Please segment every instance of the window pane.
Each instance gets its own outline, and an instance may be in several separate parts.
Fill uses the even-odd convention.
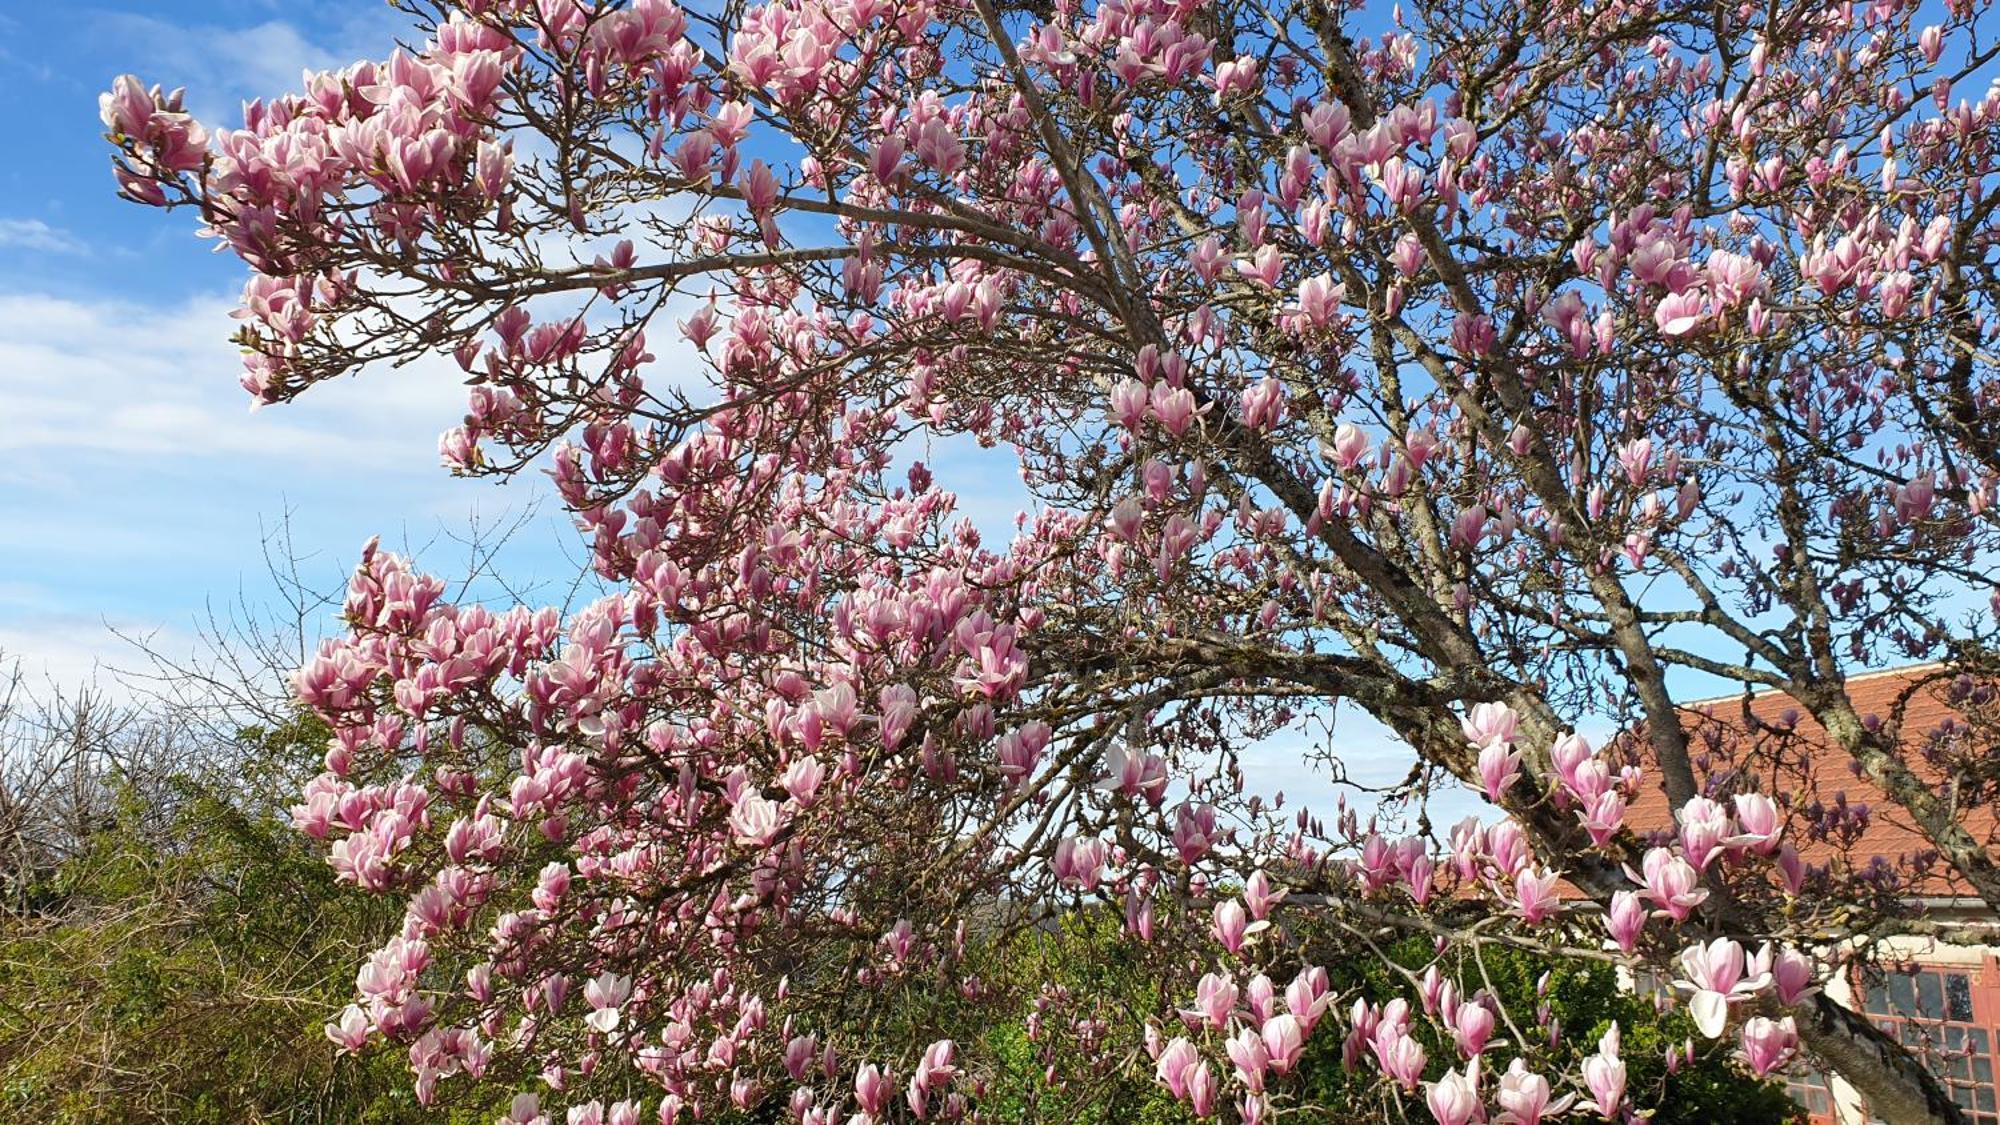
[[[1947,975],[1945,982],[1946,988],[1947,1018],[1959,1021],[1970,1021],[1972,1017],[1972,1006],[1969,977],[1961,972]]]
[[[1982,1055],[1977,1055],[1972,1059],[1974,1077],[1976,1081],[1991,1084],[1993,1080],[1993,1071],[1991,1059]]]
[[[1922,1017],[1930,1019],[1942,1019],[1944,1014],[1941,974],[1934,972],[1916,973],[1918,1012]]]
[[[1984,1053],[1988,1051],[1988,1034],[1985,1029],[1975,1028],[1971,1030],[1972,1048],[1979,1053]]]
[[[1977,1088],[1977,1108],[1984,1111],[1992,1111],[1996,1109],[1995,1098],[1995,1092],[1991,1085],[1986,1085]]]
[[[1887,980],[1890,1014],[1909,1016],[1915,1014],[1916,1006],[1914,982],[1909,974],[1897,972],[1888,974]]]

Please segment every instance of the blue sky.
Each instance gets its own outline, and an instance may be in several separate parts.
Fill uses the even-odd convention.
[[[99,661],[130,666],[134,655],[109,629],[154,634],[165,649],[187,648],[207,604],[270,597],[259,546],[268,530],[288,518],[311,577],[337,582],[369,535],[420,548],[446,574],[465,557],[448,535],[530,512],[543,487],[532,479],[505,486],[452,479],[437,466],[436,435],[462,411],[462,393],[445,367],[379,373],[321,390],[297,404],[252,413],[240,388],[228,314],[244,276],[241,263],[194,236],[195,219],[123,203],[114,196],[95,98],[119,72],[189,89],[189,107],[207,123],[234,124],[244,98],[294,88],[302,71],[386,54],[401,18],[385,5],[361,0],[316,6],[224,0],[216,3],[0,4],[0,88],[9,120],[21,132],[0,176],[0,556],[0,649],[30,669],[73,683]],[[576,573],[571,538],[546,514],[512,542],[512,570],[517,577],[551,579]]]
[[[531,517],[504,552],[505,574],[536,601],[559,600],[582,555],[534,475],[506,485],[453,479],[437,465],[436,435],[463,411],[462,390],[448,361],[322,386],[299,402],[252,413],[240,388],[230,312],[245,275],[239,261],[194,237],[194,218],[127,204],[114,196],[96,98],[120,72],[188,90],[188,107],[209,126],[237,124],[241,100],[297,87],[301,72],[386,55],[403,20],[374,0],[306,5],[240,0],[194,3],[35,4],[0,2],[0,89],[21,157],[0,166],[0,560],[0,654],[38,676],[73,685],[103,668],[138,667],[140,656],[112,632],[149,635],[168,654],[194,652],[207,609],[275,601],[260,550],[269,531],[287,518],[309,582],[338,583],[369,536],[410,549],[446,576],[465,568],[461,537],[475,520],[489,526]],[[1324,805],[1331,796],[1292,740],[1247,750],[1252,786]],[[1338,739],[1355,779],[1376,784],[1399,777],[1409,758],[1357,714],[1343,718]],[[1002,487],[964,502],[988,533],[1005,535],[1012,508]]]

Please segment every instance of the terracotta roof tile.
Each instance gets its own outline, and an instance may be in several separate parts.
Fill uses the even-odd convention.
[[[1921,867],[1910,893],[1925,896],[1970,895],[1970,888],[1941,862],[1925,863],[1935,851],[1904,810],[1857,770],[1852,757],[1830,742],[1825,731],[1793,698],[1779,691],[1702,701],[1685,706],[1697,782],[1710,792],[1731,790],[1741,772],[1753,775],[1749,786],[1773,798],[1788,815],[1786,836],[1811,866],[1840,861],[1859,869],[1879,857],[1891,865]],[[1948,701],[1952,682],[1927,666],[1857,676],[1848,681],[1849,694],[1861,718],[1889,721],[1901,706],[1899,741],[1910,769],[1926,780],[1943,786],[1945,770],[1922,751],[1938,730],[1964,726],[1961,712]],[[1673,831],[1674,821],[1657,766],[1642,760],[1647,779],[1626,821],[1639,834]],[[1992,842],[1998,824],[1991,804],[1969,809],[1964,822],[1976,839]],[[1639,737],[1614,739],[1629,754],[1643,754],[1650,747]]]

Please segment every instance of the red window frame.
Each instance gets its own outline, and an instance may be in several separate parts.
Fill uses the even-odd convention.
[[[1819,1069],[1797,1065],[1785,1075],[1786,1089],[1792,1100],[1804,1109],[1809,1125],[1838,1125],[1837,1102],[1827,1074]]]
[[[1873,1023],[1921,1055],[1945,1083],[1965,1113],[1969,1125],[2000,1125],[2000,960],[1988,955],[1980,962],[1952,962],[1917,959],[1859,973],[1855,982],[1855,1000]],[[1814,1124],[1833,1120],[1814,1114]]]

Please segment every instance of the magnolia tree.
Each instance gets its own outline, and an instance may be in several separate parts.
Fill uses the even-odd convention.
[[[246,106],[241,129],[210,129],[131,77],[102,98],[122,192],[141,203],[189,209],[251,268],[240,311],[249,395],[276,404],[355,371],[448,354],[464,372],[469,406],[440,449],[459,474],[547,470],[611,593],[576,612],[452,603],[441,584],[371,545],[353,576],[340,636],[297,674],[297,696],[337,732],[295,815],[344,878],[409,900],[402,934],[367,960],[333,1040],[406,1049],[421,1097],[473,1080],[516,1084],[512,1122],[676,1120],[762,1106],[810,1123],[977,1117],[987,1068],[906,1007],[919,993],[1022,1006],[1043,1052],[1147,1070],[1196,1113],[1257,1122],[1297,1112],[1300,1052],[1325,1037],[1382,1100],[1444,1122],[1643,1117],[1658,1092],[1627,1087],[1619,1028],[1579,1051],[1481,985],[1475,954],[1491,943],[1622,963],[1680,990],[1701,1033],[1763,1075],[1803,1058],[1839,1070],[1892,1122],[1958,1118],[1930,1069],[1817,988],[1874,937],[1937,925],[1912,913],[1914,879],[1940,870],[2000,906],[1989,823],[1996,771],[1978,739],[1913,762],[1902,712],[1862,714],[1843,675],[1886,662],[1938,662],[1911,684],[1976,683],[1996,667],[1991,576],[2000,429],[1991,324],[2000,94],[1978,89],[1997,48],[1984,0],[1819,5],[1620,0],[1411,0],[1400,6],[1231,0],[770,0],[695,12],[665,0],[408,0],[412,45]],[[1681,690],[1701,674],[1788,693],[1929,843],[1928,869],[1799,859],[1856,811],[1739,771],[1707,783]],[[1242,795],[1242,748],[1320,723],[1335,705],[1368,712],[1408,744],[1412,836],[1393,838],[1352,813],[1296,816]],[[1109,1011],[1069,989],[1005,998],[977,978],[966,951],[1068,910],[1114,911],[1161,982],[1158,1012]],[[1333,992],[1297,936],[1344,933],[1349,957],[1411,933],[1435,938],[1438,961],[1387,1004]],[[1025,499],[1007,542],[980,533],[951,490],[1018,473]],[[1447,776],[1485,795],[1489,815],[1434,834],[1422,801]],[[1641,835],[1624,823],[1627,803],[1663,788],[1679,831]],[[1629,733],[1595,749],[1574,731],[1594,715]]]

